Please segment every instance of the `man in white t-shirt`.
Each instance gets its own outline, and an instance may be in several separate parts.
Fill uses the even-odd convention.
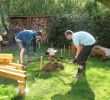
[[[81,31],[73,33],[71,30],[67,30],[65,33],[66,37],[68,40],[72,40],[74,45],[75,45],[75,46],[77,50],[75,57],[73,62],[78,64],[78,71],[76,75],[73,76],[77,78],[78,77],[79,77],[83,76],[85,73],[86,66],[86,62],[90,53],[91,53],[91,51],[94,46],[96,42],[95,38],[89,33],[84,31]]]

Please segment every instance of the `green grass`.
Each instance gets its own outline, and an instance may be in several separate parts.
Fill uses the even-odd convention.
[[[17,87],[17,83],[16,81],[0,77],[0,100],[110,100],[110,62],[108,61],[101,63],[99,62],[97,58],[89,58],[88,62],[87,63],[87,67],[86,76],[82,78],[76,79],[72,77],[72,74],[77,72],[77,65],[70,64],[64,63],[65,68],[63,71],[51,72],[42,72],[38,69],[40,69],[39,64],[39,59],[33,60],[35,61],[31,64],[26,66],[27,68],[28,78],[27,83],[27,87],[29,90],[26,95],[25,97],[17,97],[16,89]],[[11,50],[9,50],[6,52],[13,53],[16,59],[18,59],[18,51],[13,49]],[[46,48],[41,48],[40,51],[42,51],[46,50]],[[47,62],[46,60],[45,63]]]

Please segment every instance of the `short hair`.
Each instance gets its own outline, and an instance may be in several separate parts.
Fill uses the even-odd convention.
[[[73,33],[73,31],[69,30],[68,29],[65,33],[65,35],[72,35]]]
[[[38,33],[37,36],[42,36],[42,33],[40,32],[36,32]]]

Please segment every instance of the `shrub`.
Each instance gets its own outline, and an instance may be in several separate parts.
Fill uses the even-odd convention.
[[[54,18],[54,19],[51,23],[49,27],[48,33],[48,37],[49,43],[52,43],[53,45],[53,46],[62,48],[65,44],[67,47],[70,43],[70,41],[67,41],[64,33],[65,33],[66,30],[71,29],[69,30],[74,30],[74,26],[73,22],[64,17],[60,17],[62,18]]]
[[[110,12],[107,12],[101,15],[98,15],[93,17],[93,23],[94,27],[93,25],[93,30],[95,34],[95,35],[97,38],[97,43],[105,47],[109,47],[110,49]]]
[[[87,14],[83,15],[82,13],[81,16],[76,14],[77,15],[69,15],[65,17],[55,18],[51,23],[49,27],[48,34],[48,36],[49,42],[53,44],[54,46],[62,48],[60,47],[62,47],[66,44],[67,47],[70,43],[70,40],[69,43],[66,39],[64,34],[66,30],[69,30],[67,29],[74,31],[72,32],[81,31],[86,31],[90,33],[96,38],[97,42],[97,44],[101,45],[105,47],[110,47],[110,11],[107,12],[105,12],[101,14],[93,16],[89,16],[89,18]]]
[[[82,15],[83,16],[78,15],[74,14],[76,15],[67,14],[69,15],[66,15],[62,17],[58,18],[54,18],[49,27],[48,33],[48,37],[50,44],[51,42],[54,46],[59,47],[60,47],[60,48],[64,46],[64,45],[69,46],[69,45],[71,41],[66,40],[65,34],[64,34],[66,30],[72,30],[74,32],[84,30],[86,31],[87,29],[87,24],[86,17]]]

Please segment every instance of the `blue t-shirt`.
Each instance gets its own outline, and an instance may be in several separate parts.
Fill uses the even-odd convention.
[[[29,46],[31,42],[31,41],[33,38],[33,37],[37,36],[38,33],[33,31],[34,30],[23,30],[25,31],[20,31],[22,32],[17,33],[16,38],[17,39],[21,40],[23,44],[23,45],[26,49],[26,53],[28,56],[29,52]]]
[[[72,39],[74,44],[77,45],[82,45],[87,46],[92,45],[97,41],[95,39],[90,33],[82,31],[78,31],[80,32],[76,32],[72,34]]]

